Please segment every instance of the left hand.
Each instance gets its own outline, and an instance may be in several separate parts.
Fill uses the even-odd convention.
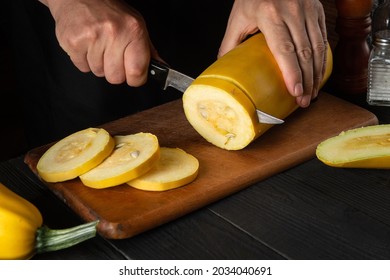
[[[278,64],[281,71],[287,88],[291,95],[295,97],[298,105],[302,107],[308,107],[312,99],[318,95],[319,87],[326,69],[327,37],[324,9],[319,0],[235,0],[229,19],[224,37],[219,50],[218,57],[223,55],[243,41],[249,35],[260,31],[264,34],[268,45]]]

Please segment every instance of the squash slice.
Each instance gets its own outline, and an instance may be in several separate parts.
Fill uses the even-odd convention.
[[[156,136],[150,133],[143,133],[139,133],[123,136],[114,136],[115,142],[115,148],[111,155],[104,160],[101,164],[91,170],[80,176],[80,179],[85,186],[96,188],[104,188],[111,187],[125,183],[147,172],[153,167],[160,157],[160,149],[158,140]]]
[[[285,118],[298,108],[294,97],[290,95],[287,89],[281,72],[267,44],[263,34],[259,33],[251,37],[216,61],[198,76],[183,94],[183,106],[186,117],[189,122],[199,134],[209,142],[220,148],[228,150],[239,150],[244,148],[254,140],[271,128],[271,124],[259,124],[256,112],[257,109],[281,119]],[[327,68],[321,86],[325,84],[332,71],[332,52],[328,46],[327,61]]]
[[[160,159],[154,167],[147,173],[127,183],[131,186],[138,189],[149,191],[165,191],[183,186],[193,181],[197,177],[199,168],[199,162],[195,157],[178,148],[173,148],[161,147],[161,154]]]
[[[327,165],[335,167],[356,168],[381,168],[386,169],[390,168],[390,124],[384,124],[382,125],[375,125],[354,129],[348,130],[339,134],[322,142],[317,146],[316,155],[318,159]]]
[[[106,130],[99,128],[90,128],[76,132],[70,135],[57,142],[46,151],[39,160],[37,164],[37,170],[40,177],[47,182],[59,182],[73,179],[95,167],[103,161],[112,151],[114,147],[114,140]]]

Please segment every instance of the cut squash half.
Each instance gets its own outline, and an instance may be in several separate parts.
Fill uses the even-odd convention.
[[[353,129],[345,131],[334,137],[328,139],[322,142],[317,146],[316,155],[318,159],[327,165],[335,167],[362,168],[381,168],[386,169],[390,168],[390,127],[389,123],[384,125],[376,125]]]
[[[76,132],[70,135],[57,142],[46,151],[39,160],[37,164],[37,170],[40,177],[47,182],[60,182],[76,178],[86,172],[100,164],[112,151],[114,147],[114,140],[106,130],[99,128],[90,128]]]
[[[184,112],[188,121],[192,126],[204,139],[218,147],[228,150],[239,150],[244,148],[272,127],[274,125],[259,123],[256,111],[257,109],[281,119],[285,118],[297,109],[296,99],[288,91],[283,76],[268,46],[263,34],[259,33],[251,37],[214,62],[195,79],[184,93],[182,98]],[[326,71],[320,86],[322,87],[329,77],[332,71],[332,52],[328,46]]]
[[[93,188],[104,188],[116,186],[127,182],[149,171],[157,162],[160,156],[160,149],[158,140],[156,136],[150,133],[145,133],[142,132],[124,136],[114,136],[115,142],[115,148],[111,155],[107,158],[99,165],[86,173],[80,176],[80,179],[84,185]]]
[[[193,181],[197,177],[199,168],[199,161],[192,155],[179,148],[175,148],[161,147],[161,155],[159,160],[155,166],[147,173],[127,183],[131,186],[138,189],[149,191],[165,191],[183,186]]]

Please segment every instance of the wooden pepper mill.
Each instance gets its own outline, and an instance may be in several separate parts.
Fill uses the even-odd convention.
[[[332,86],[335,91],[341,95],[366,94],[367,86],[368,61],[370,52],[370,47],[367,40],[371,30],[371,12],[373,4],[373,0],[335,0],[335,2],[338,13],[335,30],[339,36],[339,40],[334,51],[334,66],[331,81]]]

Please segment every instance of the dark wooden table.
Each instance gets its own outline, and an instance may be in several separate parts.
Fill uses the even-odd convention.
[[[140,259],[275,259],[390,259],[390,170],[346,169],[328,167],[315,158],[302,164],[257,183],[237,193],[176,220],[131,238],[120,240],[108,240],[99,236],[71,248],[59,251],[37,255],[33,259]],[[0,163],[0,181],[19,194],[31,201],[41,210],[46,225],[53,228],[62,228],[79,224],[81,220],[43,184],[36,177],[24,163],[23,156]],[[390,123],[390,107],[366,107],[371,111],[376,115],[381,123]],[[365,102],[353,97],[353,101],[365,106]]]

